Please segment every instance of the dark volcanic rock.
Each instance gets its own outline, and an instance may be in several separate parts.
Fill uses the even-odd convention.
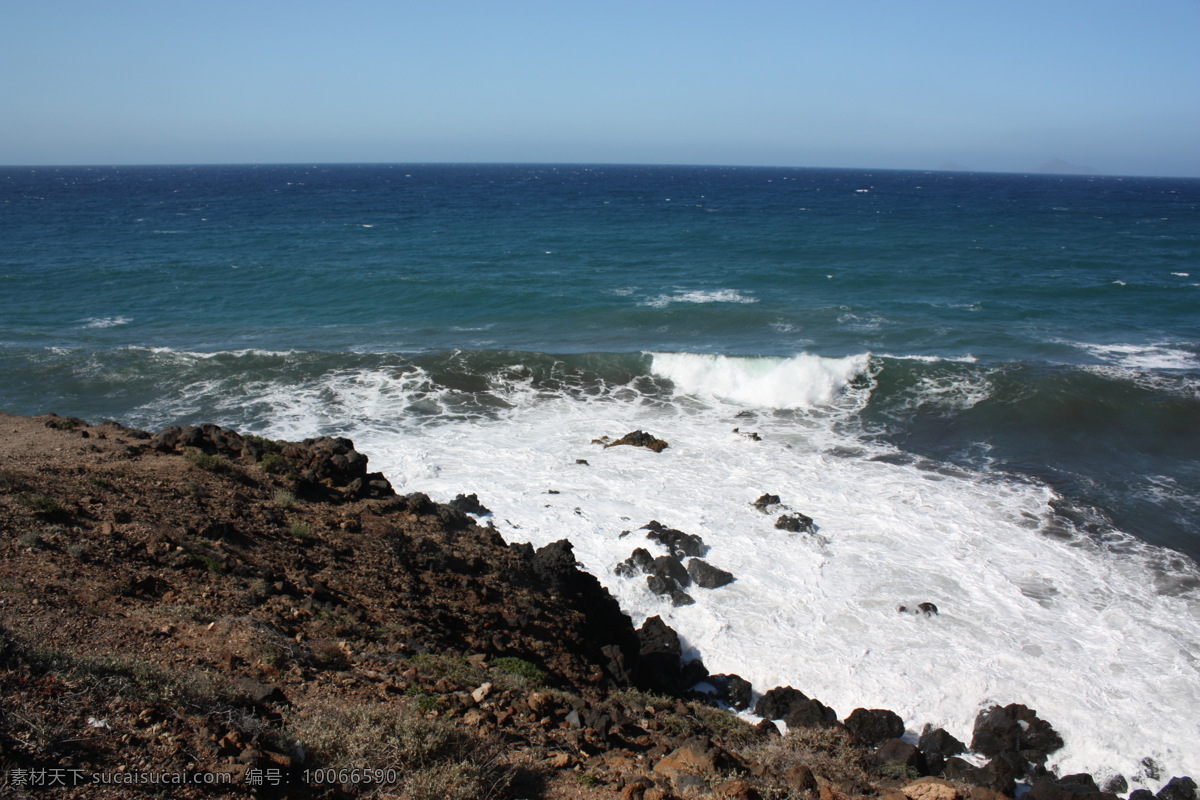
[[[650,575],[670,579],[680,588],[685,588],[692,582],[688,571],[677,557],[671,556],[661,556],[654,559],[650,566]]]
[[[838,725],[837,714],[833,709],[814,699],[809,699],[792,705],[784,719],[789,728],[808,727],[832,727]]]
[[[475,493],[468,495],[459,494],[448,504],[451,506],[465,513],[483,516],[491,515],[493,513],[481,503]]]
[[[931,773],[939,773],[946,759],[965,752],[965,745],[947,732],[943,728],[932,729],[927,725],[919,740],[918,746],[924,755]]]
[[[1048,722],[1038,717],[1035,711],[1020,704],[1011,704],[1005,707],[995,706],[980,712],[975,723],[971,745],[972,750],[987,756],[1014,755],[1021,762],[1028,762],[1036,766],[1044,766],[1048,754],[1056,751],[1063,746],[1063,740]],[[1016,776],[1021,778],[1027,771],[1025,764],[1021,763]]]
[[[679,559],[702,556],[706,553],[708,548],[705,546],[701,537],[664,526],[655,519],[643,526],[643,530],[649,530],[646,537],[666,547],[670,554]]]
[[[719,674],[708,676],[707,681],[717,690],[716,699],[727,704],[734,709],[740,711],[749,708],[752,692],[752,687],[750,683],[737,674]]]
[[[655,452],[660,452],[668,447],[668,443],[640,430],[636,430],[612,442],[605,443],[603,446],[606,448],[619,445],[628,445],[647,448]]]
[[[620,563],[613,569],[616,574],[625,577],[631,577],[637,574],[646,574],[652,571],[653,557],[645,548],[636,548],[626,561]]]
[[[843,721],[847,729],[863,746],[872,747],[887,739],[899,739],[904,733],[905,727],[902,719],[892,711],[884,709],[871,709],[857,708]]]
[[[776,687],[763,694],[754,707],[754,714],[765,719],[776,720],[785,718],[793,705],[805,702],[809,699],[806,695],[790,686]]]
[[[1056,780],[1051,777],[1040,778],[1033,782],[1032,786],[1027,796],[1034,800],[1116,800],[1115,795],[1101,792],[1091,775],[1085,773],[1065,776]]]
[[[643,625],[636,632],[638,643],[638,683],[649,690],[672,694],[678,690],[681,677],[681,645],[677,633],[657,615],[647,619]]]
[[[693,558],[688,562],[687,571],[693,581],[702,588],[717,588],[731,583],[734,579],[732,574],[724,570],[712,566],[698,558]]]
[[[1173,777],[1155,796],[1160,800],[1197,800],[1197,784],[1191,777]]]
[[[815,533],[816,529],[814,522],[811,518],[803,514],[798,513],[787,514],[781,515],[776,521],[774,528],[794,533]]]
[[[1016,780],[1020,775],[1023,765],[1018,757],[1007,752],[996,757],[981,767],[976,767],[959,757],[951,757],[945,763],[942,770],[942,776],[950,780],[961,781],[1005,794],[1012,798],[1015,788]]]
[[[768,494],[763,494],[751,504],[762,513],[768,513],[769,507],[781,504],[781,500],[778,495]]]

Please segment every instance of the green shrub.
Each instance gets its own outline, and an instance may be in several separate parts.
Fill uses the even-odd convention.
[[[184,456],[193,467],[219,475],[227,475],[241,478],[243,474],[238,467],[226,459],[219,456],[207,454],[198,449],[189,448],[184,451]]]
[[[259,463],[263,470],[270,474],[276,475],[285,473],[288,469],[289,464],[281,455],[273,453],[268,453],[261,458]]]
[[[70,514],[66,508],[50,497],[38,494],[20,493],[15,498],[15,503],[31,511],[40,518],[51,521],[65,521],[70,518]]]
[[[289,533],[297,539],[306,540],[313,538],[313,531],[311,526],[307,523],[299,521],[295,521],[290,524],[289,529]]]
[[[291,508],[295,505],[296,499],[295,495],[289,490],[280,488],[273,491],[272,498],[276,504],[285,509]]]
[[[514,677],[518,678],[531,685],[541,685],[545,679],[545,672],[529,661],[515,657],[505,656],[494,659],[490,665],[493,669]]]

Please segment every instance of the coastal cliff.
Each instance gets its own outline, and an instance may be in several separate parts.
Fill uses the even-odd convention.
[[[893,800],[996,800],[1024,779],[1037,800],[1113,798],[1123,787],[1045,771],[1046,754],[1062,743],[1050,725],[1024,706],[993,707],[976,723],[972,762],[959,757],[966,748],[943,731],[927,731],[916,744],[902,740],[906,722],[885,709],[857,709],[840,723],[828,707],[790,687],[757,687],[757,727],[721,707],[749,708],[752,688],[735,675],[709,676],[698,662],[682,665],[677,634],[654,616],[637,629],[597,579],[578,568],[567,540],[540,547],[504,541],[472,495],[444,504],[395,489],[346,438],[277,442],[208,425],[147,432],[59,416],[0,417],[0,759],[8,797],[240,797],[671,798],[889,797]],[[1179,778],[1158,794],[1165,800],[1195,800],[1195,783]],[[786,719],[790,733],[782,737],[771,719]]]

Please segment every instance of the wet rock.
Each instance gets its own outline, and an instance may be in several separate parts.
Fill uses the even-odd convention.
[[[717,588],[731,583],[734,579],[732,574],[724,570],[712,566],[698,558],[693,558],[688,562],[687,572],[693,581],[702,588]]]
[[[793,533],[806,533],[811,534],[816,532],[816,527],[813,520],[809,517],[803,514],[797,512],[795,513],[781,515],[775,522],[775,528],[781,530]]]
[[[928,616],[938,615],[939,611],[938,608],[933,602],[921,602],[918,607],[918,611]]]
[[[872,747],[887,739],[897,739],[903,736],[905,728],[903,721],[899,716],[890,710],[857,708],[843,721],[847,729],[863,746]]]
[[[1008,753],[1002,753],[980,767],[975,767],[963,759],[956,756],[947,760],[942,770],[942,776],[950,780],[963,782],[995,791],[1013,797],[1016,781],[1022,772],[1024,766],[1018,756]]]
[[[1191,777],[1174,777],[1155,795],[1160,800],[1197,800],[1197,784]]]
[[[481,503],[475,493],[468,495],[459,494],[448,504],[451,506],[465,513],[483,516],[488,516],[493,513]]]
[[[769,513],[769,508],[781,504],[780,496],[765,493],[751,504],[758,510],[763,513]]]
[[[739,711],[745,710],[749,707],[752,694],[752,687],[750,683],[737,674],[718,674],[708,676],[707,681],[716,691],[716,699]]]
[[[632,553],[629,558],[617,565],[613,571],[618,575],[624,577],[631,577],[638,574],[646,574],[651,572],[654,560],[653,556],[645,548],[637,548]]]
[[[639,447],[644,447],[657,453],[660,452],[668,447],[668,443],[640,430],[636,430],[625,435],[615,441],[603,443],[604,448],[621,445],[627,445]]]
[[[691,582],[691,576],[679,559],[673,556],[661,556],[654,559],[650,566],[650,575],[665,578],[671,580],[680,588],[686,588]]]
[[[665,526],[653,519],[642,528],[649,531],[646,537],[664,546],[672,556],[678,559],[682,559],[686,557],[696,557],[705,555],[708,549],[700,536],[686,533]]]
[[[990,757],[1006,754],[1014,756],[1018,760],[1017,777],[1023,777],[1029,769],[1024,762],[1037,766],[1044,766],[1049,753],[1055,752],[1063,746],[1063,740],[1048,722],[1038,717],[1035,711],[1021,704],[1011,704],[1005,707],[993,706],[979,713],[975,723],[971,745],[972,750]]]

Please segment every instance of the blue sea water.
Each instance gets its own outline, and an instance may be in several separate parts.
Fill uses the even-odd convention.
[[[116,419],[147,428],[206,420],[280,438],[346,434],[401,491],[421,490],[442,501],[475,490],[506,539],[544,543],[565,537],[635,619],[662,614],[713,671],[740,672],[759,690],[790,683],[847,714],[856,706],[896,708],[912,730],[929,721],[968,741],[974,712],[990,702],[1026,702],[1052,721],[1068,741],[1057,769],[1125,774],[1134,787],[1162,785],[1140,759],[1153,758],[1164,770],[1200,771],[1200,397],[1200,180],[773,168],[539,165],[278,165],[170,167],[0,168],[0,411]],[[611,569],[632,547],[617,534],[653,519],[705,536],[711,561],[739,579],[676,609]],[[785,539],[748,503],[766,491],[817,520],[819,536]],[[672,441],[660,456],[592,446],[591,438],[643,428]],[[942,616],[916,624],[894,608],[934,600]]]
[[[877,385],[860,417],[864,430],[923,456],[1024,474],[1048,482],[1098,517],[1148,541],[1200,558],[1200,381],[1200,180],[1178,179],[718,167],[438,165],[7,168],[0,172],[0,359],[5,375],[0,407],[25,414],[48,410],[155,425],[181,421],[147,412],[164,393],[183,391],[197,380],[272,373],[284,381],[361,362],[417,363],[470,391],[484,374],[519,362],[622,383],[647,370],[644,352],[766,356],[874,354]],[[253,350],[294,353],[183,364],[141,347],[206,354]],[[952,404],[942,393],[914,399],[930,381],[976,387]],[[468,351],[465,372],[446,359]]]

